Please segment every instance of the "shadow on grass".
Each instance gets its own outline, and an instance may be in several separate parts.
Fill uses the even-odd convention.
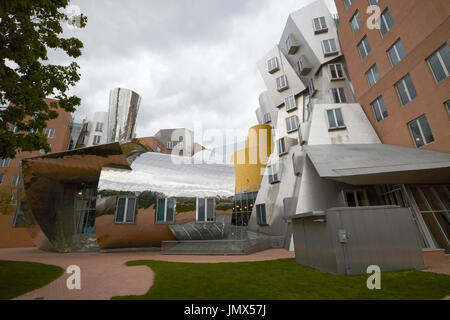
[[[0,261],[0,300],[9,300],[42,287],[50,283],[60,277],[64,273],[64,269],[56,266],[30,262]]]
[[[376,299],[385,300],[438,300],[450,295],[450,276],[417,271],[413,270],[386,272],[382,273],[381,290],[368,290],[366,284],[369,275],[342,276],[325,273],[299,264],[293,258],[271,261],[236,263],[198,264],[192,263],[180,263],[157,261],[132,261],[127,263],[128,266],[147,266],[155,272],[155,281],[148,293],[142,296],[113,297],[114,300],[353,300],[357,299],[368,300]]]

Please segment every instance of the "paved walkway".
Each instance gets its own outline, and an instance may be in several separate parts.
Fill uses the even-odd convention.
[[[36,262],[59,266],[66,270],[70,265],[78,265],[81,270],[81,290],[68,290],[66,284],[69,274],[65,274],[53,282],[46,286],[16,298],[20,300],[32,300],[36,299],[55,300],[109,300],[112,296],[143,295],[148,291],[153,283],[154,274],[150,268],[144,266],[130,267],[125,266],[125,262],[136,260],[154,260],[175,262],[204,263],[239,262],[275,260],[295,257],[295,253],[280,249],[273,249],[245,256],[205,256],[163,255],[159,252],[131,252],[109,253],[77,253],[63,254],[43,252],[35,248],[20,248],[16,249],[0,249],[0,260]]]

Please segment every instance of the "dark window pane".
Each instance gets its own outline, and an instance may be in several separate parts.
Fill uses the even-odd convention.
[[[329,123],[330,128],[335,128],[336,126],[336,122],[334,116],[333,110],[327,110],[327,112]]]
[[[379,122],[383,120],[383,118],[379,108],[379,105],[378,100],[376,101],[372,104],[372,107],[374,111],[376,118],[377,122]]]
[[[128,198],[127,213],[126,218],[126,222],[131,223],[133,223],[135,218],[136,198]]]
[[[205,221],[205,199],[198,199],[198,221]]]
[[[356,201],[354,195],[354,193],[352,192],[346,192],[345,194],[348,207],[356,207]]]
[[[126,199],[124,198],[119,198],[117,206],[116,215],[116,222],[123,222],[124,220],[125,209],[125,205]]]
[[[164,222],[165,203],[165,199],[160,199],[158,200],[157,209],[157,222]]]
[[[344,126],[344,122],[342,114],[341,109],[336,109],[335,112],[337,121],[337,125],[340,127]]]
[[[411,100],[415,99],[417,96],[417,92],[410,76],[411,75],[407,75],[404,79],[410,95],[411,96]]]
[[[439,51],[440,54],[446,68],[448,73],[450,72],[450,50],[447,44],[445,44]]]
[[[427,117],[421,117],[419,120],[420,125],[423,133],[426,144],[428,144],[434,142],[434,138],[432,134],[431,129],[426,118]]]
[[[208,199],[207,202],[207,221],[215,221],[215,200],[213,199]],[[248,203],[246,203],[247,208],[248,207]]]
[[[446,79],[447,76],[436,52],[435,54],[431,56],[428,60],[429,63],[437,82],[441,82],[442,80]]]
[[[166,218],[166,222],[172,222],[174,221],[175,211],[175,202],[176,204],[175,198],[171,198],[167,200],[167,209]]]
[[[419,126],[417,121],[414,121],[409,124],[414,141],[415,141],[416,147],[420,148],[420,147],[424,146],[424,142],[420,131]]]

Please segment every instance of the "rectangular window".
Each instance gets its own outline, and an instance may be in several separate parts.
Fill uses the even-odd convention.
[[[427,59],[427,61],[432,71],[437,83],[439,83],[446,79],[449,75],[450,69],[450,51],[447,43],[439,49]]]
[[[278,173],[278,169],[277,165],[270,165],[267,167],[268,173],[269,183],[272,184],[278,183],[279,182]]]
[[[333,103],[345,103],[347,102],[345,93],[344,88],[332,88],[330,92],[331,92]]]
[[[197,222],[214,222],[216,217],[216,212],[215,199],[213,198],[197,198]]]
[[[290,133],[295,131],[298,130],[298,121],[297,116],[293,116],[288,118],[287,117],[286,122],[287,132]]]
[[[313,96],[314,95],[316,91],[314,83],[314,80],[311,78],[308,83],[308,88],[310,96]]]
[[[347,10],[348,9],[351,7],[353,0],[344,0],[344,4]]]
[[[369,0],[369,4],[372,5],[377,5],[379,1],[380,0]]]
[[[4,174],[0,174],[0,186],[2,184],[3,180]]]
[[[373,87],[380,79],[380,75],[376,64],[375,64],[366,72],[366,76],[368,80],[370,87]]]
[[[385,105],[384,100],[382,96],[380,96],[374,102],[373,101],[371,105],[375,114],[375,116],[378,123],[388,117],[388,113]]]
[[[450,114],[450,100],[449,100],[445,102],[445,105],[448,113]]]
[[[257,223],[259,225],[263,225],[263,226],[267,225],[266,208],[265,204],[259,204],[257,205],[256,205]]]
[[[366,191],[364,190],[356,190],[352,191],[344,191],[345,196],[345,200],[348,207],[360,207],[369,206],[369,203]]]
[[[360,28],[362,24],[362,21],[360,16],[359,11],[356,11],[355,15],[352,17],[350,22],[353,32],[356,33]]]
[[[266,113],[265,115],[264,113],[264,123],[268,123],[271,122],[271,115],[270,113]]]
[[[387,53],[391,62],[392,66],[395,66],[402,60],[406,57],[406,53],[402,43],[400,39],[388,50],[388,52]]]
[[[99,145],[101,140],[101,136],[94,136],[93,144],[95,145]]]
[[[329,39],[327,40],[323,40],[322,43],[323,51],[325,56],[336,54],[338,53],[338,52],[335,39]]]
[[[363,60],[369,55],[371,51],[371,47],[368,40],[367,36],[365,36],[358,45],[358,49],[360,53],[360,55]]]
[[[171,224],[175,223],[176,209],[176,199],[174,198],[168,198],[164,199],[158,199],[157,203],[156,220],[156,224]]]
[[[173,148],[173,142],[172,141],[168,141],[166,144],[166,149],[168,150],[172,150]]]
[[[381,14],[380,18],[380,32],[383,37],[391,30],[394,25],[394,22],[392,17],[388,8]]]
[[[304,69],[304,63],[302,58],[300,57],[298,61],[299,74],[300,73],[301,75]]]
[[[285,75],[282,76],[277,78],[276,80],[277,86],[277,90],[281,92],[282,91],[286,90],[288,88],[287,79]]]
[[[313,26],[315,33],[319,33],[324,32],[328,30],[325,17],[319,17],[313,19]]]
[[[294,95],[287,97],[285,100],[286,111],[288,112],[293,110],[297,108],[295,97]]]
[[[46,128],[45,135],[46,135],[48,139],[50,139],[54,138],[55,129],[51,128]]]
[[[20,175],[14,175],[12,179],[12,186],[15,187],[19,185],[20,179]]]
[[[270,73],[273,73],[279,70],[278,60],[277,57],[274,57],[267,61],[268,68],[268,72]]]
[[[4,159],[0,159],[0,167],[8,167],[10,163],[10,159],[8,158]]]
[[[115,220],[114,220],[116,224],[134,224],[135,222],[136,210],[136,203],[137,201],[135,197],[119,197],[117,201],[116,211],[115,216]]]
[[[281,156],[287,153],[285,138],[282,138],[278,140],[278,152],[279,156]]]
[[[422,115],[422,116],[414,120],[408,124],[409,127],[415,144],[417,148],[420,148],[431,143],[435,141],[429,125],[425,115]]]
[[[408,74],[398,82],[395,85],[396,88],[401,101],[402,105],[406,105],[417,97],[417,92],[411,78],[409,74]]]
[[[103,123],[101,122],[97,122],[96,125],[96,130],[94,131],[101,132],[103,131]]]
[[[331,64],[329,65],[330,75],[332,80],[337,80],[344,79],[343,65],[340,63],[336,64]]]
[[[329,129],[345,128],[344,120],[343,119],[342,112],[340,108],[336,108],[338,109],[327,110],[327,114],[329,123]]]

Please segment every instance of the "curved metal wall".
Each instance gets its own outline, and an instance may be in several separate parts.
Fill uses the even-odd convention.
[[[108,143],[129,141],[133,139],[135,131],[136,121],[139,110],[141,99],[140,95],[130,89],[117,88],[110,92],[108,127]]]

